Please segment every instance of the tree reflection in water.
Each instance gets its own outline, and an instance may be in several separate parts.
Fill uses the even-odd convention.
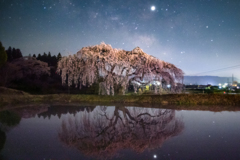
[[[75,147],[87,156],[93,156],[100,159],[104,158],[105,159],[113,157],[118,150],[125,149],[131,149],[139,153],[143,152],[146,149],[153,149],[161,146],[165,140],[177,135],[183,130],[184,126],[182,121],[175,117],[175,111],[167,109],[160,109],[129,107],[116,106],[114,111],[110,111],[106,106],[97,107],[92,113],[83,112],[74,117],[63,120],[59,136],[62,142],[72,147]]]
[[[13,128],[19,124],[21,120],[21,117],[15,113],[14,112],[6,111],[1,111],[0,114],[0,153],[1,151],[4,147],[4,146],[6,139],[6,133],[4,133],[8,131],[12,128]],[[1,158],[1,153],[0,155],[0,160]]]
[[[0,130],[0,153],[3,148],[6,140],[6,136],[5,132],[4,132]],[[1,153],[0,155],[0,160],[1,158]]]

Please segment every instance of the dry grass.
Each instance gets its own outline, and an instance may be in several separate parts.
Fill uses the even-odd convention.
[[[211,106],[216,105],[221,106],[226,109],[232,106],[232,108],[240,108],[240,95],[213,94],[178,94],[156,95],[131,95],[105,96],[76,94],[74,95],[63,94],[41,95],[31,95],[24,92],[10,89],[3,89],[1,86],[0,90],[1,94],[0,95],[0,107],[7,105],[19,104],[42,103],[81,103],[85,102],[92,103],[100,103],[109,104],[109,103],[131,104],[136,106],[139,105],[150,105],[148,106],[157,105],[173,105],[184,106],[185,109],[191,106],[198,106],[197,109],[201,109],[199,105],[205,106]],[[183,107],[177,107],[174,109],[181,108]],[[206,108],[212,108],[208,107]]]
[[[30,95],[28,93],[21,91],[13,89],[2,87],[0,87],[0,96],[3,95]]]
[[[0,98],[2,102],[10,103],[41,102],[105,102],[128,103],[139,103],[162,104],[172,104],[187,105],[191,104],[198,105],[240,105],[240,95],[235,95],[213,94],[208,94],[210,95],[204,94],[189,94],[191,95],[184,94],[180,94],[158,95],[140,95],[120,96],[122,95],[116,96],[109,96],[87,95],[73,95],[63,94],[41,95],[31,95],[27,94],[21,95],[13,95],[7,94],[9,95],[1,95]]]

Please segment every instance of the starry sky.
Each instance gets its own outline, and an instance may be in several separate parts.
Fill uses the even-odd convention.
[[[1,20],[0,29],[0,40],[6,49],[10,46],[20,49],[24,56],[36,54],[50,51],[52,55],[60,52],[63,55],[74,54],[82,48],[86,46],[99,44],[102,42],[113,45],[111,47],[127,50],[131,50],[138,46],[143,49],[143,51],[160,59],[174,64],[185,72],[185,75],[199,75],[226,76],[231,77],[233,73],[235,77],[240,78],[240,0],[48,0],[44,1],[38,0],[0,0],[0,16]]]

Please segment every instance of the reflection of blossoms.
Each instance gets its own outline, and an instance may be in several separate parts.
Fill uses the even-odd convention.
[[[161,146],[164,141],[171,137],[178,135],[183,129],[183,124],[180,120],[175,118],[175,111],[166,109],[155,109],[131,107],[115,107],[114,111],[110,112],[108,108],[104,107],[99,107],[91,113],[87,113],[85,112],[76,117],[67,119],[62,122],[62,126],[59,134],[60,140],[69,146],[75,147],[86,155],[93,156],[100,158],[108,158],[113,157],[116,152],[122,149],[128,148],[132,149],[137,152],[143,152],[146,148],[153,149]]]

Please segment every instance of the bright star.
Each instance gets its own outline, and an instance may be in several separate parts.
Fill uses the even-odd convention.
[[[153,155],[154,158],[157,158],[157,155]]]
[[[151,6],[151,10],[154,11],[156,9],[155,6]]]

